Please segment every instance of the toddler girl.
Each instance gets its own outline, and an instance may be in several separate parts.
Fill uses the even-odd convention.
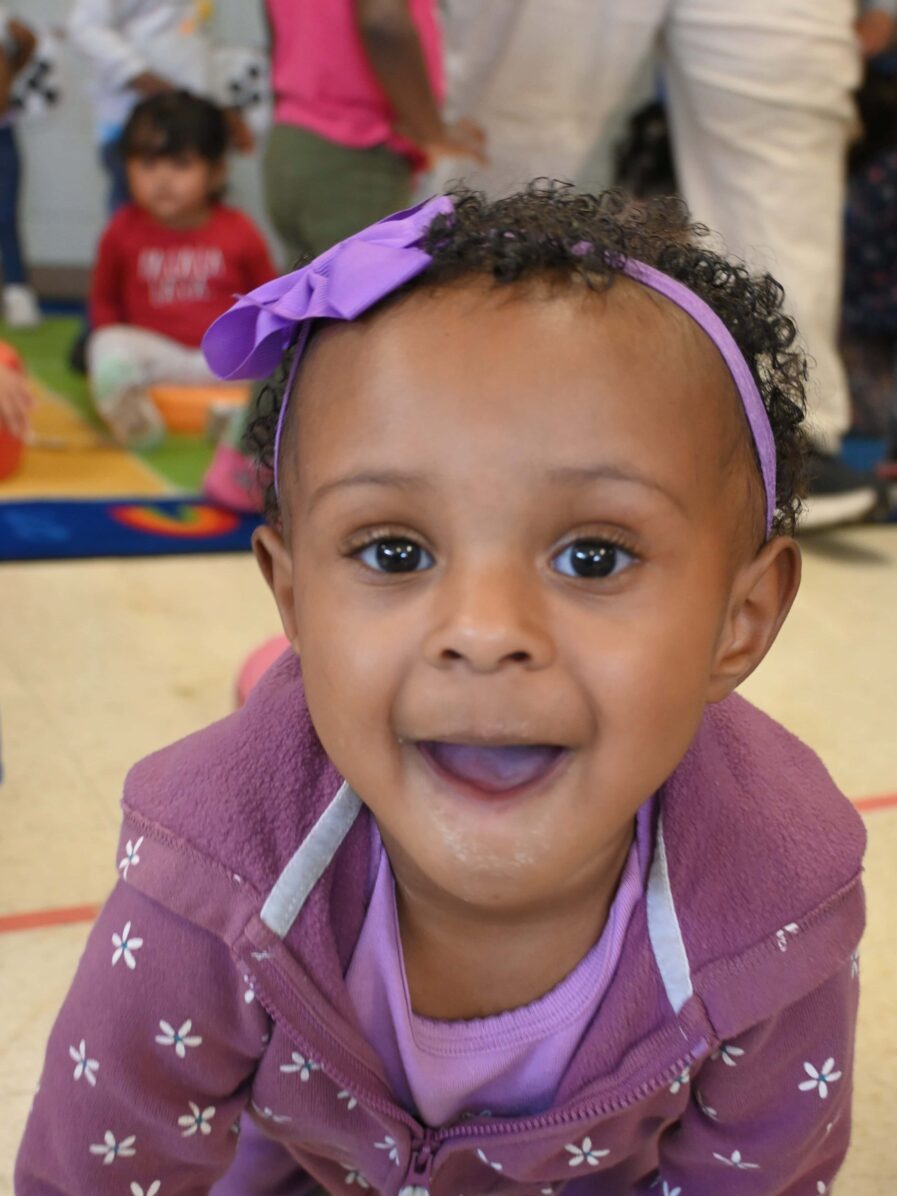
[[[490,204],[474,193],[442,196],[351,236],[309,265],[244,297],[206,334],[205,353],[221,375],[259,378],[280,367],[255,435],[271,480],[269,520],[254,545],[293,649],[270,669],[239,712],[138,764],[126,782],[119,882],[98,920],[55,1028],[17,1167],[17,1193],[339,1193],[362,1190],[395,1196],[576,1193],[675,1196],[815,1196],[828,1190],[848,1147],[864,831],[812,751],[732,692],[766,654],[796,594],[804,368],[778,286],[712,254],[672,200],[629,212],[617,198],[540,187]]]
[[[163,423],[147,392],[154,383],[208,384],[214,380],[199,351],[200,337],[209,323],[228,308],[234,293],[247,291],[270,279],[274,271],[264,238],[246,214],[219,201],[226,179],[227,124],[223,112],[208,100],[177,90],[144,101],[134,108],[122,134],[121,147],[133,201],[118,210],[102,236],[91,286],[90,305],[91,335],[86,352],[91,391],[98,411],[117,440],[132,447],[148,447],[163,438]]]

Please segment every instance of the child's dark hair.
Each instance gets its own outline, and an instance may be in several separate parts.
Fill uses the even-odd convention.
[[[470,190],[453,190],[454,212],[436,217],[422,244],[433,260],[424,272],[382,301],[385,305],[417,289],[436,288],[468,277],[487,276],[501,286],[542,276],[581,278],[593,289],[609,288],[620,271],[612,264],[627,256],[653,266],[688,286],[714,310],[732,334],[753,373],[770,420],[777,452],[777,509],[772,530],[778,534],[792,534],[800,511],[807,447],[804,431],[806,358],[796,343],[796,325],[782,312],[783,289],[769,274],[752,275],[743,264],[728,261],[703,243],[709,232],[705,226],[690,223],[686,206],[679,199],[661,198],[635,204],[618,192],[584,195],[569,185],[538,180],[522,192],[495,201]],[[271,483],[276,426],[290,365],[292,350],[258,396],[258,413],[247,431],[246,448],[255,456],[262,482],[267,483],[266,516],[279,523],[279,506]]]
[[[214,165],[224,159],[228,146],[228,129],[225,116],[221,108],[212,102],[185,90],[176,90],[147,98],[135,106],[123,130],[119,148],[123,159],[173,157],[193,152]]]

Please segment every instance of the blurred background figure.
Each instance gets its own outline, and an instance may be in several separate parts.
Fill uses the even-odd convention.
[[[73,0],[68,25],[69,39],[85,58],[88,66],[88,88],[94,112],[95,134],[100,158],[109,179],[109,211],[113,211],[128,200],[127,180],[124,166],[116,147],[130,112],[141,99],[180,88],[211,97],[215,96],[215,63],[209,21],[214,5],[206,0]],[[228,117],[234,147],[244,151],[253,147],[253,138],[238,110],[230,110]]]
[[[2,281],[2,315],[5,322],[12,328],[31,327],[40,322],[40,312],[35,295],[29,285],[19,226],[19,201],[21,186],[21,164],[14,123],[12,86],[16,78],[28,63],[34,51],[37,39],[31,29],[0,5],[0,277]]]
[[[442,114],[443,70],[437,0],[270,0],[265,0],[271,44],[274,121],[264,155],[264,191],[268,215],[285,248],[286,268],[305,258],[316,256],[338,241],[410,203],[415,172],[446,159],[486,164],[484,138],[480,128],[465,117],[447,123]],[[252,467],[242,449],[245,432],[257,409],[257,398],[218,449],[203,486],[207,496],[239,510],[259,510],[260,498]]]
[[[719,232],[729,251],[756,268],[769,268],[782,284],[815,364],[810,390],[813,454],[804,528],[864,517],[879,501],[875,481],[839,460],[842,439],[850,424],[850,399],[844,366],[836,345],[841,301],[845,156],[854,117],[853,92],[860,79],[859,38],[872,47],[886,34],[887,13],[869,5],[858,29],[855,0],[651,0],[636,5],[622,0],[448,0],[450,109],[462,103],[484,127],[490,143],[491,170],[466,174],[470,181],[499,194],[535,174],[555,175],[588,185],[592,150],[654,57],[660,51],[678,185],[694,216]]]
[[[221,109],[210,101],[183,91],[165,91],[135,106],[121,135],[121,151],[132,201],[115,212],[101,239],[91,287],[90,308],[91,333],[86,354],[92,395],[98,412],[119,444],[145,448],[162,440],[165,426],[148,390],[153,384],[201,384],[215,381],[198,348],[206,327],[229,307],[234,294],[249,291],[272,278],[275,272],[263,237],[247,215],[220,202],[226,182],[227,124]]]
[[[880,471],[887,481],[897,480],[897,52],[894,45],[896,1],[886,11],[879,7],[864,11],[858,23],[858,35],[868,60],[858,98],[859,129],[848,158],[848,186],[845,222],[845,270],[841,345],[848,371],[853,401],[855,431],[870,438],[886,437],[890,449]]]

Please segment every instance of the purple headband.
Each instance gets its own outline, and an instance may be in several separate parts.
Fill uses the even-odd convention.
[[[207,329],[201,347],[212,372],[224,379],[263,379],[273,373],[299,330],[298,343],[279,416],[274,449],[274,484],[278,491],[280,444],[287,402],[309,332],[315,319],[352,320],[426,269],[432,258],[418,246],[436,216],[454,212],[451,197],[439,196],[387,218],[342,241],[304,267],[269,282],[241,297]],[[767,537],[771,531],[775,508],[776,480],[776,452],[770,423],[754,378],[733,337],[716,313],[684,284],[644,263],[629,258],[620,267],[623,273],[671,300],[694,320],[712,340],[722,356],[738,390],[758,454],[765,491]]]

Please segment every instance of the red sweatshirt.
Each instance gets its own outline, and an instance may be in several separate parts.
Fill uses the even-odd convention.
[[[177,230],[165,227],[133,203],[121,208],[108,224],[101,239],[91,285],[90,318],[94,330],[110,324],[127,324],[154,331],[191,347],[198,347],[207,326],[230,306],[236,293],[244,293],[273,278],[276,272],[262,234],[244,213],[220,204],[214,207],[207,222],[199,228]]]

